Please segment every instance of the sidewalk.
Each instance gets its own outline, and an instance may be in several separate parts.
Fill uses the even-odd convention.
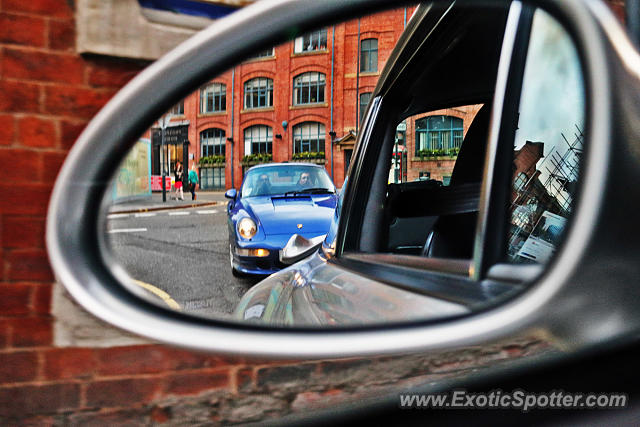
[[[199,207],[217,205],[226,205],[227,200],[224,196],[224,192],[214,191],[196,191],[197,200],[191,201],[191,193],[187,192],[184,193],[185,200],[177,200],[173,199],[173,191],[166,193],[166,202],[162,202],[162,192],[153,192],[151,197],[129,201],[112,205],[109,209],[109,213],[130,213],[145,212],[172,209],[180,209],[194,207]]]

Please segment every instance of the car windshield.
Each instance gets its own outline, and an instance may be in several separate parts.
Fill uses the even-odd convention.
[[[299,194],[318,193],[335,193],[335,188],[331,180],[325,170],[319,167],[298,165],[293,165],[289,166],[274,166],[262,167],[250,170],[247,174],[242,187],[242,196],[245,197],[287,195],[295,196]]]

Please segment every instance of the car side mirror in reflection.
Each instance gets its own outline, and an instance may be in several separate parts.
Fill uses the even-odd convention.
[[[307,239],[298,234],[293,234],[285,246],[279,253],[279,258],[282,263],[288,265],[293,264],[308,256],[316,249],[320,246],[326,237],[326,234],[309,239]]]
[[[225,197],[228,199],[235,200],[237,195],[237,190],[235,189],[230,189],[225,192]]]

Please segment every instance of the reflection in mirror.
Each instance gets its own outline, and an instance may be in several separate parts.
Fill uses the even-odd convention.
[[[106,237],[113,258],[126,273],[131,289],[155,303],[191,314],[213,318],[230,318],[243,295],[260,280],[290,264],[281,260],[281,252],[293,235],[317,248],[327,233],[352,154],[359,120],[367,106],[361,94],[371,94],[382,70],[415,7],[409,7],[384,12],[302,34],[289,42],[257,52],[228,71],[206,82],[157,119],[135,144],[117,174],[109,200]]]
[[[510,211],[511,221],[508,239],[508,257],[513,263],[545,263],[549,261],[560,242],[566,222],[572,211],[583,147],[585,112],[584,85],[578,55],[574,46],[564,29],[545,12],[538,10],[534,16],[528,50],[528,58],[524,73],[520,103],[518,127],[514,143],[512,190]],[[554,79],[545,78],[549,74],[554,74]]]
[[[502,285],[461,284],[458,277],[439,275],[420,289],[393,286],[384,278],[386,265],[398,264],[394,258],[404,258],[407,269],[425,268],[414,260],[428,258],[455,259],[464,275],[471,259],[488,126],[507,11],[483,7],[452,8],[443,4],[416,12],[415,42],[400,53],[392,71],[411,76],[394,82],[380,104],[395,111],[391,124],[364,120],[368,103],[376,101],[375,84],[388,76],[381,72],[415,7],[402,8],[319,29],[272,48],[261,51],[207,82],[159,117],[137,141],[121,165],[107,198],[105,240],[120,277],[133,292],[162,307],[209,318],[290,326],[337,326],[445,318],[464,314],[489,304],[504,291]],[[583,126],[584,96],[579,64],[568,36],[554,20],[538,12],[532,25],[524,25],[517,31],[532,29],[522,91],[516,152],[530,146],[539,147],[539,159],[514,174],[514,193],[530,195],[514,197],[515,213],[537,202],[535,212],[512,236],[514,258],[532,237],[555,242],[561,217],[567,218],[575,176],[553,157],[570,161],[560,144],[578,148],[567,124],[579,134]],[[353,188],[358,192],[382,191],[375,199],[385,201],[385,258],[376,272],[351,270],[326,260],[335,248],[338,217],[344,218],[336,208],[363,122],[389,130],[390,166],[385,189]],[[288,262],[311,249],[311,255],[289,267]],[[540,191],[550,180],[555,190]],[[568,92],[552,103],[560,88]],[[463,215],[464,223],[446,218]]]

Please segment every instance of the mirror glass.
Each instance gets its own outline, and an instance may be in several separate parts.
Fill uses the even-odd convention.
[[[460,195],[459,185],[476,188],[480,182],[466,182],[455,169],[474,169],[462,155],[472,123],[490,115],[499,61],[511,61],[511,54],[500,56],[509,6],[451,8],[444,4],[436,7],[410,7],[390,10],[300,34],[284,44],[258,51],[226,72],[211,78],[160,116],[134,144],[114,176],[104,204],[104,240],[113,269],[130,291],[157,305],[191,315],[231,321],[251,321],[286,326],[348,326],[458,316],[478,307],[462,289],[459,298],[442,298],[438,294],[397,287],[380,278],[328,262],[320,248],[330,228],[335,238],[343,192],[358,135],[362,133],[377,82],[386,79],[389,90],[382,98],[397,114],[387,124],[374,120],[368,124],[388,128],[391,157],[386,193],[401,194],[384,229],[388,236],[385,252],[393,265],[395,257],[424,257],[459,258],[451,252],[437,254],[424,218],[435,223],[457,206],[447,194]],[[522,14],[515,27],[529,46],[517,85],[522,87],[519,129],[513,144],[517,153],[530,145],[545,143],[526,178],[517,173],[513,183],[514,192],[530,188],[533,179],[553,179],[563,187],[543,200],[534,197],[535,214],[510,235],[510,257],[517,258],[537,223],[553,214],[567,218],[577,173],[564,181],[555,176],[567,168],[549,170],[555,155],[567,157],[558,145],[572,143],[584,128],[584,89],[579,62],[571,38],[555,20],[546,14],[542,25],[538,13]],[[415,200],[405,197],[415,188],[427,191],[445,209],[412,214]],[[410,19],[417,20],[412,39],[385,77],[383,70]],[[531,197],[515,197],[513,218],[532,206]],[[564,212],[554,207],[561,194],[570,200]],[[481,145],[486,142],[487,132],[476,131]],[[395,73],[402,71],[408,77],[394,82]],[[556,232],[548,218],[547,234]],[[450,286],[444,277],[436,286]],[[353,191],[375,191],[369,188],[357,188]]]

